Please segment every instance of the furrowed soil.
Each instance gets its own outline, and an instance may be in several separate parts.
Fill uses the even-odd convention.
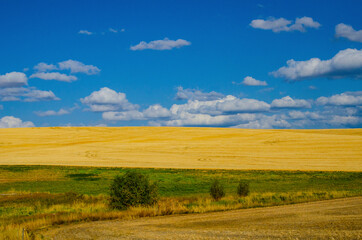
[[[221,169],[245,169],[304,170],[347,171],[362,171],[362,129],[318,130],[263,130],[211,128],[133,127],[52,127],[43,128],[0,129],[0,165],[50,165],[124,167],[157,168]]]
[[[200,214],[178,215],[128,220],[102,221],[68,226],[52,229],[44,233],[45,239],[53,239],[57,240],[68,239],[362,239],[362,197],[349,198],[274,207],[248,209]]]

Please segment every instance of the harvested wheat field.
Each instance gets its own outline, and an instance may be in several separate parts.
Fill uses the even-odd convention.
[[[131,127],[51,127],[49,128],[34,128],[0,129],[0,164],[59,165],[86,166],[133,167],[172,168],[237,169],[319,170],[362,171],[362,129],[320,130],[262,130],[211,128]]]
[[[51,230],[44,235],[54,240],[69,239],[189,239],[360,239],[362,235],[362,197],[349,198],[283,206],[238,210],[223,212],[167,216],[163,217],[144,218],[127,221],[104,221],[74,225]]]

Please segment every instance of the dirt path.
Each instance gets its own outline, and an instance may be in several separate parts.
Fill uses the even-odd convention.
[[[118,221],[106,221],[87,223],[57,228],[46,232],[46,237],[53,239],[362,239],[362,197],[349,198],[285,206],[240,210],[201,214],[179,215]]]

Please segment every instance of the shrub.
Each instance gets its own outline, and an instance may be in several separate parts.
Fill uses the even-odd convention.
[[[225,193],[224,188],[221,184],[217,179],[215,179],[212,184],[210,190],[210,194],[213,199],[216,200],[216,201],[221,199],[221,198],[225,196]]]
[[[247,182],[241,181],[240,181],[237,187],[237,193],[239,197],[244,197],[248,195],[249,193],[249,184]]]
[[[150,182],[149,178],[142,174],[132,171],[130,171],[120,176],[116,176],[111,185],[110,190],[110,207],[117,209],[126,209],[132,206],[145,205],[150,205],[156,203],[158,199],[158,189],[156,184]]]

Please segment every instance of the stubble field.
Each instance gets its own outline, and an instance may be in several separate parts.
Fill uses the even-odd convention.
[[[320,130],[258,130],[211,128],[180,128],[158,127],[118,127],[114,128],[98,127],[53,127],[46,128],[0,129],[0,165],[53,165],[86,166],[130,167],[213,169],[253,169],[296,170],[361,171],[362,141],[362,129]]]

